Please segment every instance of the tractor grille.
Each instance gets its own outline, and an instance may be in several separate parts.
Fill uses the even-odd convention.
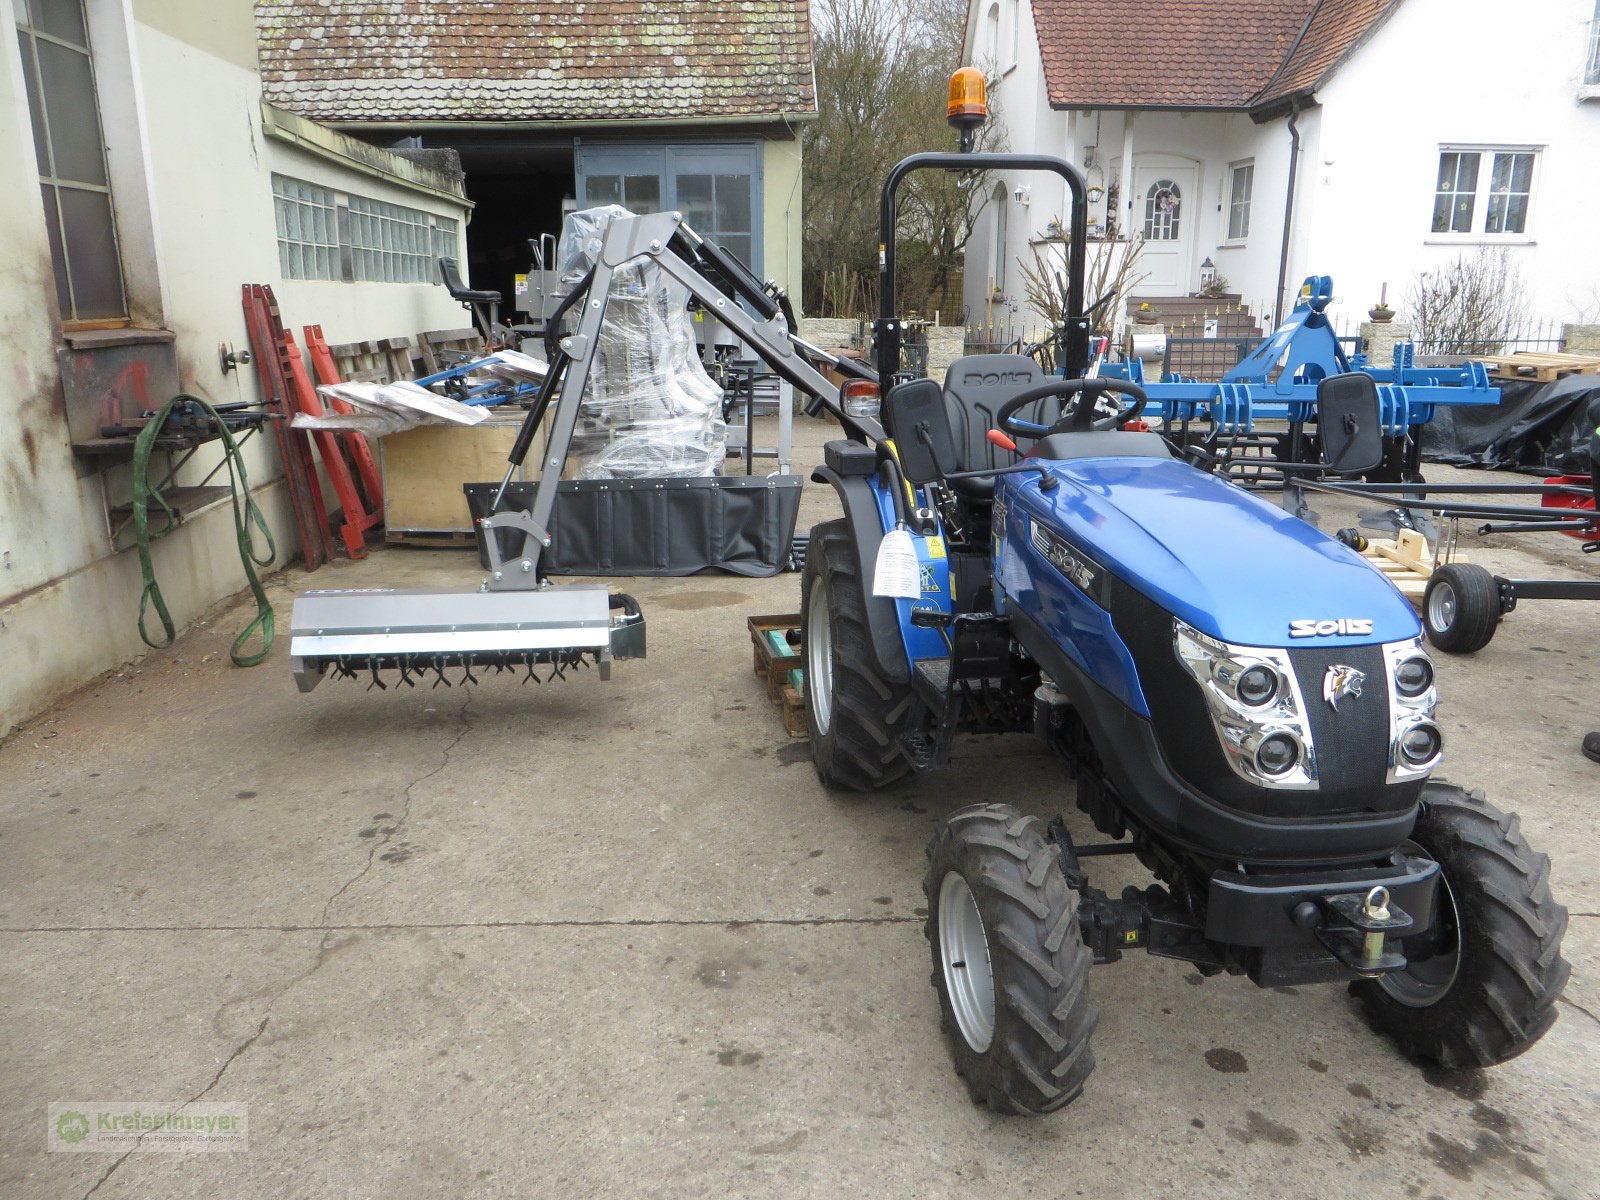
[[[1275,818],[1302,819],[1402,812],[1414,804],[1422,783],[1385,784],[1391,728],[1385,666],[1381,646],[1289,650],[1306,707],[1318,762],[1320,788],[1311,792],[1261,788],[1239,777],[1227,764],[1199,686],[1184,670],[1173,649],[1173,615],[1124,582],[1113,577],[1110,609],[1115,627],[1134,657],[1158,741],[1172,769],[1188,784],[1219,803],[1239,811]],[[1322,699],[1323,678],[1329,664],[1353,666],[1367,675],[1363,696],[1344,700],[1337,712]]]

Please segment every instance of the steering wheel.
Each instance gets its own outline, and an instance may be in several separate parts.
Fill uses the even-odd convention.
[[[1037,439],[1052,433],[1112,430],[1137,417],[1146,407],[1147,397],[1144,389],[1128,380],[1096,377],[1092,378],[1056,379],[1022,392],[1005,403],[996,413],[995,424],[1007,434]],[[1058,419],[1048,427],[1017,419],[1014,415],[1025,406],[1052,397],[1059,397],[1062,402]],[[1106,392],[1124,396],[1131,402],[1112,415],[1096,417],[1094,413],[1096,401]]]

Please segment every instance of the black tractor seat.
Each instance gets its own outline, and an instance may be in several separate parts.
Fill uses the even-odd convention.
[[[438,261],[443,283],[451,297],[464,304],[489,303],[498,304],[503,297],[499,291],[469,289],[461,277],[457,260],[447,257],[441,257]]]
[[[1015,458],[986,439],[988,431],[995,427],[995,415],[1004,404],[1023,391],[1045,382],[1040,366],[1028,356],[1009,354],[980,354],[961,357],[949,366],[944,380],[944,394],[961,471],[980,470],[1010,465]],[[965,498],[982,501],[993,497],[994,479],[950,480],[951,489]],[[1023,419],[1035,419],[1037,412],[1024,414]]]

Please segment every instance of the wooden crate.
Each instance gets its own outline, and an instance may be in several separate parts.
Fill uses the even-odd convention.
[[[385,528],[390,540],[418,544],[460,545],[458,541],[428,542],[406,534],[472,534],[473,526],[462,484],[500,481],[505,471],[508,457],[524,415],[518,408],[493,413],[486,422],[475,426],[423,426],[379,438],[385,502]],[[537,467],[537,455],[529,454],[530,462]],[[528,477],[520,470],[516,479]]]
[[[775,642],[789,631],[798,629],[802,623],[798,614],[752,616],[746,620],[752,643],[754,673],[765,681],[768,699],[780,708],[786,731],[791,737],[807,736],[802,668],[803,657],[799,650],[790,648],[785,637],[782,651]]]

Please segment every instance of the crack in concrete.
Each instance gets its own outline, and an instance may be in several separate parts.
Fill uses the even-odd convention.
[[[444,749],[438,766],[414,779],[405,787],[403,794],[404,803],[399,817],[393,820],[379,839],[374,839],[363,867],[332,894],[323,906],[320,927],[329,929],[329,916],[333,906],[347,890],[356,884],[370,872],[380,851],[389,844],[403,827],[411,811],[413,790],[422,783],[441,773],[449,766],[453,752],[473,726],[467,721],[467,713],[472,697],[469,692],[457,715],[461,726],[456,735]]]
[[[264,1015],[254,1033],[237,1047],[220,1066],[210,1082],[200,1091],[179,1106],[178,1112],[200,1101],[215,1088],[234,1061],[251,1046],[266,1030],[270,1017]],[[133,1147],[117,1158],[85,1194],[83,1200],[88,1200],[137,1149],[144,1139],[142,1134]]]
[[[443,751],[439,765],[406,784],[401,813],[381,839],[374,842],[361,869],[334,892],[324,904],[320,924],[315,927],[301,927],[298,931],[321,931],[316,957],[310,966],[272,993],[266,1000],[264,1013],[253,1033],[234,1048],[206,1086],[184,1103],[183,1107],[196,1103],[214,1089],[234,1062],[254,1045],[267,1029],[273,1007],[289,992],[307,980],[325,965],[337,947],[331,941],[335,934],[351,927],[330,927],[328,920],[333,904],[371,870],[377,854],[402,828],[411,810],[413,789],[448,768],[453,751],[471,729],[466,713],[472,699],[470,692],[464,699],[457,716],[461,727]],[[134,1146],[115,1160],[85,1194],[82,1200],[89,1200],[138,1147],[143,1140],[142,1136]]]
[[[1600,1017],[1583,1005],[1563,995],[1557,998],[1559,1002],[1577,1010],[1600,1025]]]
[[[333,925],[185,925],[0,927],[0,935],[95,933],[211,933],[262,932],[279,933],[515,929],[694,927],[720,926],[739,928],[750,926],[771,927],[871,926],[922,923],[923,916],[875,916],[871,917],[713,918],[618,918],[583,920],[568,919],[346,924]]]

